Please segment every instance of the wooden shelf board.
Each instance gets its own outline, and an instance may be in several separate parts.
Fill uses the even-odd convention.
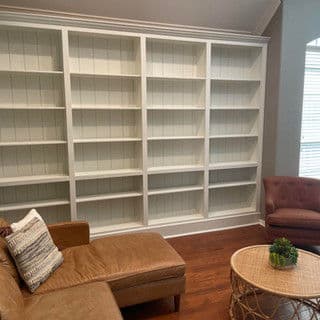
[[[210,110],[216,111],[217,110],[242,110],[246,111],[255,110],[260,110],[260,108],[256,106],[240,106],[242,105],[234,106],[230,106],[226,105],[224,106],[214,105],[210,107]]]
[[[115,193],[96,195],[78,196],[76,200],[77,203],[82,203],[98,201],[106,200],[119,199],[135,197],[139,197],[143,195],[141,192],[136,192],[133,191],[129,192],[125,192]]]
[[[14,177],[0,178],[0,186],[6,186],[25,185],[43,183],[47,183],[60,182],[69,181],[69,176],[65,175],[40,175],[36,176],[26,176]]]
[[[161,218],[153,218],[151,217],[149,221],[149,225],[172,224],[171,223],[183,222],[187,221],[204,219],[204,216],[201,214],[195,214],[193,215],[188,215],[171,217]]]
[[[189,76],[173,75],[175,76],[167,75],[147,75],[147,79],[164,80],[206,80],[206,78],[204,77],[195,77]]]
[[[133,138],[127,137],[129,138],[97,138],[79,139],[74,139],[74,143],[76,144],[93,143],[103,143],[122,142],[137,142],[143,140],[140,138]]]
[[[214,189],[230,187],[244,186],[251,185],[256,185],[256,182],[254,181],[235,181],[233,182],[215,183],[209,184],[209,189]]]
[[[179,187],[165,188],[153,189],[149,190],[148,195],[152,196],[153,195],[157,195],[175,193],[186,192],[203,190],[204,188],[203,186],[197,185],[195,186],[187,186]]]
[[[116,224],[107,226],[97,227],[90,227],[90,234],[93,235],[105,234],[105,233],[119,230],[130,229],[139,228],[143,227],[143,224],[140,222],[126,222],[128,223]]]
[[[118,74],[100,73],[94,73],[76,72],[70,72],[70,75],[76,77],[85,77],[104,78],[108,77],[113,78],[132,78],[134,79],[139,78],[142,76],[138,74]]]
[[[89,105],[84,107],[80,106],[72,106],[72,110],[141,110],[141,107],[132,105],[124,106],[119,105],[105,106],[96,106],[92,105],[92,106]]]
[[[253,207],[246,207],[244,208],[238,208],[225,210],[217,211],[209,211],[209,218],[211,218],[225,216],[237,215],[247,213],[255,212],[257,208]]]
[[[187,172],[200,171],[204,170],[204,166],[202,165],[177,165],[175,166],[170,166],[154,167],[148,168],[148,174],[155,174],[168,173],[183,172]]]
[[[75,175],[76,180],[85,180],[98,179],[115,177],[132,176],[138,176],[142,175],[142,170],[137,168],[138,169],[123,169],[107,170],[95,171],[81,172],[77,172]]]
[[[242,168],[251,167],[256,167],[258,166],[258,162],[256,161],[237,161],[233,162],[225,162],[210,164],[209,166],[209,170],[222,169]]]
[[[205,109],[205,107],[201,106],[189,106],[191,107],[185,106],[177,106],[171,105],[173,106],[151,106],[147,107],[148,112],[149,111],[156,110],[161,110],[166,111],[170,110],[177,111],[204,111]]]
[[[13,146],[24,146],[41,145],[54,145],[63,144],[67,144],[67,141],[59,140],[49,140],[47,141],[20,141],[4,142],[0,142],[0,147]]]
[[[45,70],[6,70],[2,69],[1,71],[0,69],[0,73],[18,74],[45,74],[62,75],[63,73],[63,71]]]
[[[32,201],[28,202],[11,204],[4,204],[0,205],[0,212],[12,211],[19,210],[30,209],[34,208],[51,207],[56,206],[67,205],[70,203],[69,200],[65,199],[54,199],[52,200]]]
[[[161,137],[157,136],[158,137],[150,137],[146,138],[150,141],[167,140],[193,140],[204,139],[204,136],[165,136]]]
[[[217,135],[211,135],[210,138],[211,139],[229,138],[257,138],[258,136],[258,134],[221,134]]]

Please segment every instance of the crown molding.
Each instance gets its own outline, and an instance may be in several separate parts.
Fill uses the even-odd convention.
[[[171,36],[180,36],[184,37],[208,39],[242,41],[264,43],[268,42],[269,38],[255,35],[254,34],[232,30],[196,27],[192,26],[149,22],[137,20],[110,18],[79,14],[72,14],[63,12],[59,12],[35,9],[28,9],[20,7],[15,7],[0,5],[0,21],[27,23],[31,23],[74,27],[99,29],[149,34],[153,34]]]

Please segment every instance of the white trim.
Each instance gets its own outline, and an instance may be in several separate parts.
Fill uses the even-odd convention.
[[[263,226],[264,228],[265,226],[265,220],[263,219],[259,219],[259,225]]]
[[[19,7],[0,5],[0,20],[6,21],[37,23],[48,25],[83,27],[90,28],[115,30],[116,31],[123,31],[139,33],[158,34],[176,36],[185,36],[193,38],[232,40],[238,41],[242,40],[250,42],[259,42],[264,43],[268,42],[269,38],[235,30],[207,28],[192,26],[149,22],[137,20],[121,19],[102,17],[89,15],[73,14],[63,12],[34,9],[28,9]]]
[[[197,234],[209,232],[222,230],[226,230],[259,224],[260,212],[254,212],[254,213],[244,214],[225,217],[212,218],[208,219],[200,219],[193,221],[176,222],[176,223],[160,225],[154,225],[147,227],[140,227],[129,229],[124,229],[116,231],[111,231],[102,232],[98,234],[91,234],[90,237],[92,239],[96,239],[102,237],[111,235],[127,233],[146,232],[157,232],[161,234],[166,238],[195,234]]]

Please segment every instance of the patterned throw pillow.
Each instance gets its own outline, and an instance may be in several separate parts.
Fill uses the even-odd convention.
[[[30,291],[33,292],[60,266],[63,261],[63,256],[53,242],[46,225],[43,221],[35,217],[34,217],[22,227],[5,238],[9,251],[14,259],[20,275],[27,285]]]

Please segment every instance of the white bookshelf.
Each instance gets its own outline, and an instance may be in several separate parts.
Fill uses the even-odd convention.
[[[48,222],[80,219],[90,222],[92,236],[135,230],[155,230],[170,234],[199,231],[203,228],[213,228],[225,217],[225,226],[256,222],[260,190],[261,156],[266,48],[265,39],[247,40],[246,36],[239,36],[240,41],[188,38],[65,26],[23,25],[8,26],[4,23],[0,28],[0,215],[12,221],[24,216],[27,210],[35,207]]]

